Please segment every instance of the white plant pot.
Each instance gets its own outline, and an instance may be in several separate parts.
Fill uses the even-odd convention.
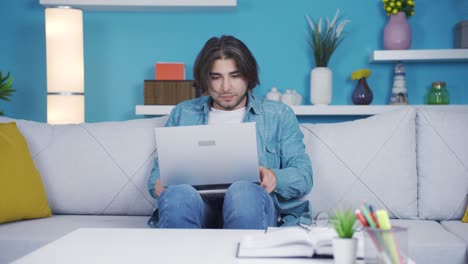
[[[334,260],[335,264],[354,264],[356,260],[357,250],[357,245],[358,241],[357,238],[340,238],[336,237],[332,239],[333,248]]]
[[[311,72],[310,95],[311,93],[311,103],[315,105],[328,105],[331,103],[332,95],[332,71],[327,67],[315,67]]]

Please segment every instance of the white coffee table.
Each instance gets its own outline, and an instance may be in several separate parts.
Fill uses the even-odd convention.
[[[114,264],[123,263],[212,263],[220,264],[231,263],[245,264],[252,263],[333,263],[333,259],[304,259],[300,258],[290,259],[254,259],[236,258],[237,244],[244,235],[265,232],[261,230],[224,230],[202,229],[149,229],[83,228],[72,232],[17,260],[13,263],[18,264],[35,263],[33,264],[45,263],[49,264],[56,263],[110,263]],[[364,263],[362,260],[356,263]]]

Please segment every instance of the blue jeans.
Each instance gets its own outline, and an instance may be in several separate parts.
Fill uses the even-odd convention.
[[[158,200],[159,216],[159,228],[215,228],[238,229],[264,229],[269,226],[277,226],[277,214],[271,197],[263,188],[254,183],[243,181],[232,183],[225,194],[214,194],[200,195],[191,185],[179,185],[169,186],[160,196]]]

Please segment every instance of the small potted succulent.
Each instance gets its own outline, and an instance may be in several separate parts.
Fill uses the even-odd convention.
[[[1,70],[0,72],[0,99],[8,101],[10,101],[9,97],[10,97],[15,90],[13,89],[12,88],[12,83],[14,79],[11,77],[10,76],[10,72],[9,72],[4,76]],[[0,112],[0,116],[3,116],[4,114],[1,110]]]
[[[355,231],[354,226],[356,222],[356,216],[350,208],[345,210],[337,210],[331,220],[331,222],[338,235],[338,237],[333,238],[332,242],[333,244],[333,249],[334,259],[336,264],[350,264],[355,263],[357,251],[357,238],[353,237]]]

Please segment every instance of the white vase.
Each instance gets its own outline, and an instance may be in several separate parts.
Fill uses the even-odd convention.
[[[280,92],[278,91],[276,87],[272,87],[270,91],[270,92],[267,93],[265,97],[270,100],[276,101],[280,101],[281,100],[281,96],[282,96]]]
[[[328,105],[331,103],[332,95],[332,71],[327,67],[315,67],[311,72],[311,85],[310,89],[311,99],[311,103],[315,105]]]
[[[282,102],[288,105],[292,106],[296,104],[296,100],[297,100],[295,95],[293,94],[292,90],[288,89],[287,88],[285,92],[281,97],[281,102]]]
[[[337,264],[354,264],[356,260],[357,250],[357,245],[358,241],[357,238],[339,238],[337,237],[332,240],[333,247],[334,263]]]

